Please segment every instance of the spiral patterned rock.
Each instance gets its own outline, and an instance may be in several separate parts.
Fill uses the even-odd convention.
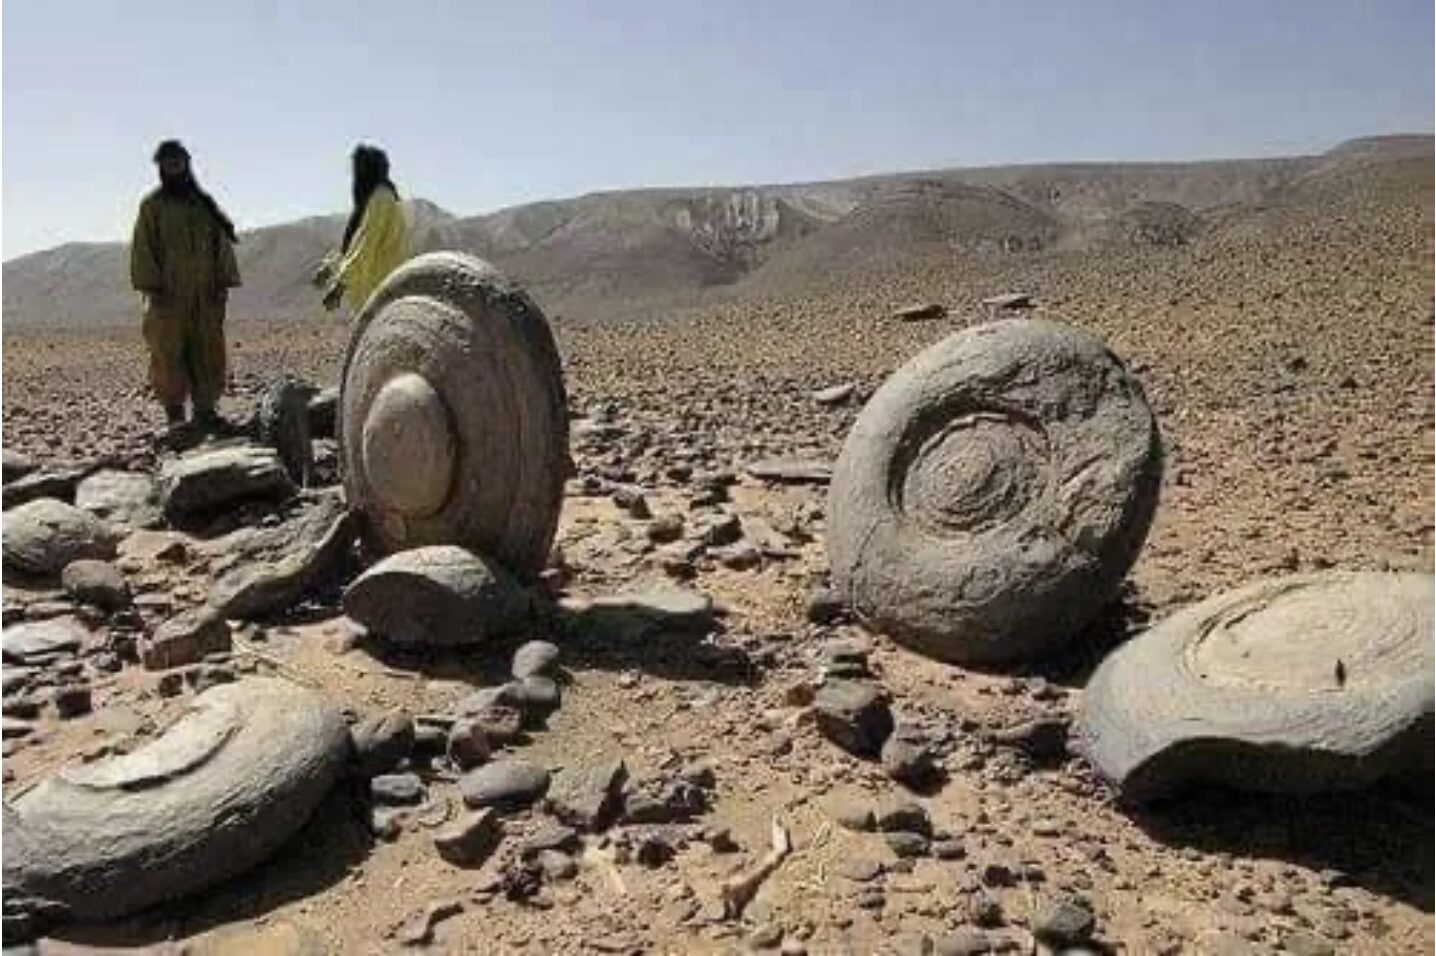
[[[1140,550],[1157,504],[1161,470],[1160,434],[1139,383],[1101,342],[1077,329],[1049,321],[1019,319],[991,322],[959,332],[924,351],[887,380],[859,415],[835,467],[829,497],[828,553],[835,587],[864,622],[922,653],[950,662],[994,665],[1028,661],[1068,640],[1112,598]]]
[[[531,579],[544,566],[555,534],[569,460],[566,399],[559,357],[547,322],[532,301],[485,262],[463,254],[440,252],[417,257],[396,270],[371,297],[358,318],[345,357],[337,419],[347,500],[366,514],[370,543],[385,553],[440,543],[458,545],[492,556],[521,579]]]
[[[1360,788],[1386,776],[1407,776],[1430,785],[1433,747],[1433,578],[1418,574],[1331,572],[1260,581],[1216,596],[1177,613],[1114,652],[1099,668],[1084,691],[1076,747],[1132,802],[1148,801],[1200,781],[1257,791],[1303,793]]]
[[[277,679],[253,678],[211,689],[195,697],[186,714],[157,739],[132,753],[63,769],[5,805],[4,908],[6,940],[26,937],[50,922],[104,920],[123,916],[166,900],[196,893],[249,869],[270,855],[303,825],[333,784],[348,754],[348,735],[339,711],[314,691]]]

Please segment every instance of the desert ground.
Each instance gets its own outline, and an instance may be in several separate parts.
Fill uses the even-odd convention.
[[[435,854],[432,832],[462,810],[448,770],[416,758],[427,801],[392,833],[376,837],[363,783],[338,786],[310,823],[269,862],[215,890],[112,924],[66,927],[37,945],[42,954],[124,946],[185,953],[602,952],[966,953],[1036,951],[1032,927],[1052,899],[1078,894],[1097,917],[1093,949],[1129,953],[1421,953],[1434,947],[1431,803],[1390,789],[1295,799],[1204,788],[1138,811],[1119,806],[1099,777],[1075,755],[1026,753],[1002,732],[1036,718],[1070,719],[1087,675],[1113,644],[1208,594],[1267,575],[1322,568],[1433,570],[1432,174],[1429,156],[1356,163],[1240,207],[1203,211],[1203,231],[1180,242],[1097,242],[1014,250],[933,248],[853,258],[834,244],[742,291],[625,315],[619,297],[593,318],[547,305],[564,363],[577,471],[566,493],[553,579],[565,594],[596,597],[674,581],[713,596],[718,622],[707,635],[556,635],[540,629],[466,653],[398,658],[348,638],[332,591],[317,595],[289,618],[241,627],[227,669],[278,673],[323,689],[357,718],[397,710],[438,713],[476,687],[501,683],[512,649],[527,638],[554,638],[567,676],[560,708],[519,749],[549,768],[620,757],[636,779],[703,762],[714,772],[713,801],[657,866],[629,859],[621,826],[531,892],[517,894],[503,876],[517,846],[543,823],[537,810],[507,816],[503,843],[481,868],[457,869]],[[1036,316],[1069,322],[1100,336],[1139,377],[1160,423],[1166,458],[1159,513],[1118,605],[1059,655],[1015,672],[986,672],[933,663],[851,623],[810,621],[807,597],[825,574],[823,485],[763,483],[744,472],[751,461],[776,456],[833,461],[866,396],[920,349],[982,318],[981,299],[1013,290],[1032,294]],[[155,467],[161,412],[146,393],[138,320],[131,326],[5,329],[3,445],[47,467],[108,457],[138,471]],[[188,698],[160,693],[161,675],[132,665],[109,670],[81,658],[93,708],[66,720],[42,705],[29,735],[5,742],[6,797],[67,762],[124,750],[152,737]],[[916,794],[818,734],[805,707],[830,647],[861,641],[901,724],[921,730],[947,779]],[[231,322],[232,389],[223,411],[242,419],[265,384],[281,370],[324,386],[337,383],[348,328],[316,307],[308,317]],[[204,599],[226,556],[200,538],[174,560],[137,552],[126,565],[141,630]],[[608,493],[613,484],[640,487],[654,516],[736,515],[757,561],[702,547],[679,563],[647,538],[648,524]],[[900,858],[883,835],[845,826],[854,809],[902,800],[923,806],[944,852]],[[793,849],[737,919],[717,905],[718,886],[765,855],[775,819],[791,832]],[[58,587],[6,582],[5,623],[74,610]],[[946,318],[898,322],[892,311],[917,301],[945,304]],[[852,398],[820,405],[813,392],[851,382]],[[713,486],[727,487],[727,502],[696,504]],[[426,911],[439,913],[428,936],[413,930]],[[10,696],[44,701],[44,681]]]

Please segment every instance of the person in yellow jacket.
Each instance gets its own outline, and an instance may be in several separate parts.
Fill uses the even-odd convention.
[[[228,290],[241,284],[234,249],[237,238],[233,223],[193,177],[188,150],[176,139],[162,142],[154,155],[161,184],[141,202],[131,246],[131,284],[146,300],[142,329],[150,357],[148,381],[163,406],[171,428],[184,424],[186,398],[192,403],[195,423],[209,429],[222,425],[216,407],[226,381],[226,352],[224,324]]]
[[[352,315],[358,312],[383,279],[408,257],[408,228],[396,188],[390,178],[388,156],[378,147],[361,144],[353,151],[353,209],[347,222],[339,251],[326,259],[315,276],[316,283],[325,289],[324,306],[332,310],[342,302]]]

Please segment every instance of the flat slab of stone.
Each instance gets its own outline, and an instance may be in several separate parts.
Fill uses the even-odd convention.
[[[698,591],[680,588],[661,588],[649,591],[589,598],[571,597],[560,601],[560,608],[565,614],[571,627],[629,636],[653,630],[704,632],[714,625],[714,612],[712,598]]]
[[[12,930],[34,932],[50,922],[106,920],[121,917],[167,900],[197,893],[248,870],[271,854],[304,824],[337,777],[346,756],[348,735],[339,712],[317,693],[280,679],[254,678],[213,688],[196,696],[184,716],[149,745],[128,754],[63,769],[4,806],[5,848],[3,871],[7,941]]]
[[[438,545],[399,552],[375,564],[350,585],[343,598],[344,613],[379,637],[401,645],[460,646],[476,644],[513,631],[526,620],[529,609],[528,595],[504,569],[485,557],[452,545]]]
[[[1201,781],[1242,789],[1300,794],[1361,788],[1390,775],[1429,783],[1432,772],[1433,703],[1436,699],[1432,638],[1436,582],[1422,574],[1330,572],[1264,580],[1218,595],[1175,614],[1113,652],[1096,671],[1083,694],[1075,745],[1129,802],[1147,801]]]
[[[5,567],[15,571],[43,575],[57,575],[72,561],[83,559],[109,560],[114,557],[119,536],[109,525],[87,512],[55,499],[43,498],[3,512],[3,560]]]
[[[245,444],[197,451],[166,462],[161,469],[159,485],[160,500],[165,514],[171,521],[209,513],[245,500],[266,498],[280,500],[291,496],[296,490],[277,451],[271,448]]]
[[[359,515],[343,509],[325,528],[313,521],[301,522],[296,529],[289,553],[277,560],[241,565],[222,577],[211,592],[208,603],[226,617],[240,619],[261,618],[287,609],[302,599],[306,593],[326,579],[343,561],[358,538]],[[322,535],[313,538],[313,531],[323,528]]]
[[[88,511],[118,527],[129,529],[153,528],[161,522],[163,515],[159,502],[156,482],[148,474],[111,469],[102,469],[81,480],[75,490],[75,507]]]
[[[6,627],[0,635],[0,645],[3,649],[3,658],[7,663],[18,664],[48,660],[58,655],[71,654],[79,650],[88,635],[88,630],[73,617],[63,616],[40,621],[28,622]]]
[[[745,469],[749,475],[763,481],[788,484],[805,484],[826,485],[831,481],[832,467],[830,462],[815,459],[793,458],[769,458],[750,463]]]

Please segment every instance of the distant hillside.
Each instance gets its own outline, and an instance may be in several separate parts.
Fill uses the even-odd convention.
[[[1322,198],[1336,186],[1340,195],[1415,190],[1429,198],[1434,139],[1429,136],[1393,136],[1351,140],[1320,156],[1162,164],[1054,164],[917,172],[822,183],[730,188],[629,190],[530,204],[463,219],[422,200],[407,203],[417,251],[448,247],[476,253],[523,281],[549,313],[584,320],[684,303],[713,292],[736,295],[800,291],[835,271],[884,270],[914,257],[1012,256],[1116,244],[1182,246],[1202,237],[1281,228],[1289,215],[1321,215]],[[3,263],[4,328],[136,322],[138,301],[127,285],[127,248],[116,244],[68,244]],[[315,265],[337,242],[345,219],[342,213],[245,232],[238,250],[244,285],[231,300],[232,317],[301,318],[319,312],[316,292],[307,283]]]

